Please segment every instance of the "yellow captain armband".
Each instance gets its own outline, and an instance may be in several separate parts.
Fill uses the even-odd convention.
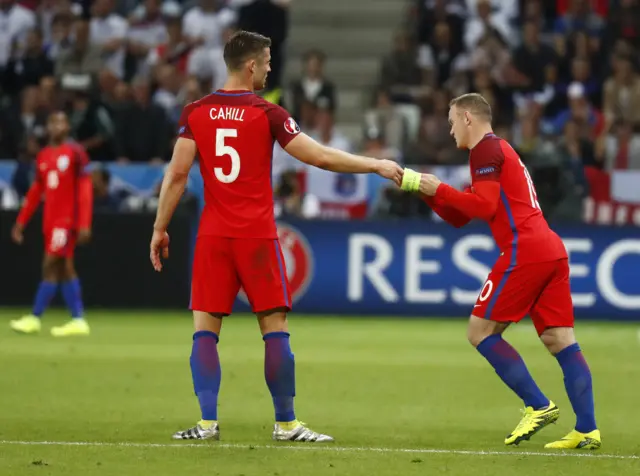
[[[401,187],[402,190],[410,192],[417,192],[419,189],[421,177],[421,174],[409,168],[405,168],[404,171]]]

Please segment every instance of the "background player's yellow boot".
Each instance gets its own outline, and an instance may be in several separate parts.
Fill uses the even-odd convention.
[[[601,448],[601,438],[600,431],[596,429],[588,433],[583,433],[573,430],[560,440],[549,443],[545,445],[545,448],[550,449],[588,449],[593,450]]]
[[[53,337],[61,337],[81,335],[90,335],[90,329],[88,323],[82,318],[76,318],[69,321],[62,326],[54,327],[50,330]]]
[[[10,321],[10,325],[11,329],[17,332],[27,334],[32,334],[39,333],[41,329],[41,320],[37,317],[33,315],[28,315],[16,320]]]
[[[559,408],[551,401],[548,406],[539,410],[535,410],[531,407],[527,407],[521,420],[514,430],[505,440],[505,445],[516,445],[523,441],[528,440],[536,433],[548,425],[555,422],[559,416]]]

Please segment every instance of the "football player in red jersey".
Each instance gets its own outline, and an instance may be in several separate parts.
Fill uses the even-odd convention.
[[[85,170],[89,162],[86,152],[80,145],[69,141],[70,124],[65,112],[55,111],[48,117],[47,127],[49,145],[41,150],[36,159],[35,179],[27,195],[12,231],[13,240],[18,244],[23,243],[23,229],[44,198],[43,227],[45,246],[41,282],[36,294],[32,314],[10,322],[11,328],[20,333],[38,333],[41,328],[41,316],[60,286],[72,319],[64,325],[52,328],[51,333],[55,336],[88,335],[90,330],[84,316],[80,282],[75,270],[73,257],[76,244],[90,241],[93,206],[92,180]]]
[[[401,184],[403,170],[394,162],[361,157],[322,146],[301,132],[297,124],[284,109],[257,96],[253,91],[263,89],[270,69],[270,39],[257,34],[241,31],[234,34],[225,45],[224,56],[229,75],[225,87],[185,107],[179,125],[179,137],[163,181],[150,249],[151,262],[158,272],[162,269],[161,257],[168,258],[169,237],[166,230],[187,181],[187,177],[197,152],[205,187],[205,206],[201,217],[194,257],[191,299],[195,330],[190,362],[195,392],[200,404],[202,418],[194,427],[173,434],[175,439],[219,439],[217,405],[221,374],[217,346],[224,316],[229,315],[240,286],[244,289],[256,315],[265,344],[265,378],[275,406],[275,423],[272,435],[275,440],[316,442],[333,441],[331,437],[311,430],[297,420],[294,411],[295,380],[294,357],[290,347],[287,319],[292,304],[284,260],[275,225],[271,169],[273,148],[275,140],[292,156],[308,164],[336,172],[353,173],[375,173]]]
[[[491,107],[480,94],[466,94],[453,100],[450,105],[449,118],[451,133],[459,148],[470,149],[469,159],[472,187],[463,193],[441,182],[434,175],[421,175],[419,189],[427,203],[445,220],[458,228],[475,218],[487,221],[500,251],[500,255],[482,288],[469,322],[468,339],[494,368],[503,381],[524,401],[525,413],[517,427],[505,440],[505,445],[517,444],[558,419],[559,409],[539,389],[517,351],[503,339],[502,334],[511,323],[518,322],[529,313],[543,344],[556,358],[563,371],[566,390],[577,418],[575,429],[561,440],[546,444],[546,448],[569,449],[598,449],[602,444],[595,420],[591,373],[574,335],[574,319],[569,277],[568,255],[560,237],[551,230],[541,212],[533,182],[524,164],[511,146],[493,133],[491,125]]]

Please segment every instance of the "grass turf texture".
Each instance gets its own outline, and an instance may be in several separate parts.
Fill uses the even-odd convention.
[[[293,316],[291,320],[292,344],[297,366],[297,415],[315,429],[336,436],[336,444],[312,445],[278,445],[270,440],[273,412],[263,375],[263,346],[254,317],[228,317],[219,343],[223,374],[220,402],[221,442],[189,444],[169,439],[173,431],[192,425],[199,417],[189,373],[191,321],[188,313],[90,311],[91,337],[56,339],[47,334],[50,327],[64,321],[65,314],[53,311],[45,316],[43,333],[38,336],[15,335],[8,328],[8,321],[20,312],[0,309],[0,441],[0,475],[171,475],[204,471],[211,475],[395,475],[399,474],[504,475],[575,475],[637,474],[640,467],[640,363],[638,325],[578,323],[578,336],[594,375],[598,423],[605,441],[601,452],[563,454],[542,449],[545,443],[562,436],[575,424],[558,365],[537,340],[533,327],[522,323],[508,331],[507,337],[520,351],[543,390],[561,407],[560,421],[514,449],[503,445],[503,438],[518,423],[520,402],[507,390],[488,365],[465,341],[465,320],[405,320]],[[41,444],[45,442],[91,442],[87,445]]]

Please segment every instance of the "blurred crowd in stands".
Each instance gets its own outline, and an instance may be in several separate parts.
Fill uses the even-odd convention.
[[[54,108],[65,107],[70,114],[74,138],[85,146],[93,162],[162,163],[169,159],[182,106],[223,85],[226,75],[221,51],[226,37],[236,28],[258,31],[272,38],[272,71],[265,97],[289,108],[304,129],[326,144],[423,167],[465,165],[468,153],[454,149],[446,117],[450,98],[471,91],[481,92],[493,106],[495,132],[512,143],[532,172],[544,213],[555,219],[576,220],[582,216],[583,199],[590,193],[590,177],[615,170],[640,168],[640,0],[414,0],[397,3],[410,6],[405,25],[400,26],[388,52],[382,56],[378,81],[363,109],[363,141],[353,145],[334,123],[338,95],[336,85],[324,75],[325,56],[320,47],[304,55],[301,76],[290,84],[282,84],[291,0],[24,0],[0,0],[0,158],[18,158],[15,186],[24,194],[31,162],[45,139],[45,116]],[[311,217],[319,215],[314,196],[305,197],[284,159],[279,161],[283,174],[275,191],[280,207],[296,215]],[[385,189],[369,212],[379,216],[427,214],[429,208],[393,189]]]
[[[447,111],[450,98],[470,91],[481,92],[493,107],[495,133],[513,143],[532,173],[543,209],[549,217],[561,220],[579,220],[582,216],[583,199],[589,195],[589,178],[616,170],[640,169],[640,4],[639,0],[416,0],[408,21],[410,26],[396,33],[392,52],[383,59],[372,111],[368,115],[371,130],[386,138],[386,145],[402,150],[405,163],[426,165],[465,164],[468,154],[456,149],[448,134]],[[393,210],[393,200],[385,205]],[[408,213],[401,205],[399,213]]]

